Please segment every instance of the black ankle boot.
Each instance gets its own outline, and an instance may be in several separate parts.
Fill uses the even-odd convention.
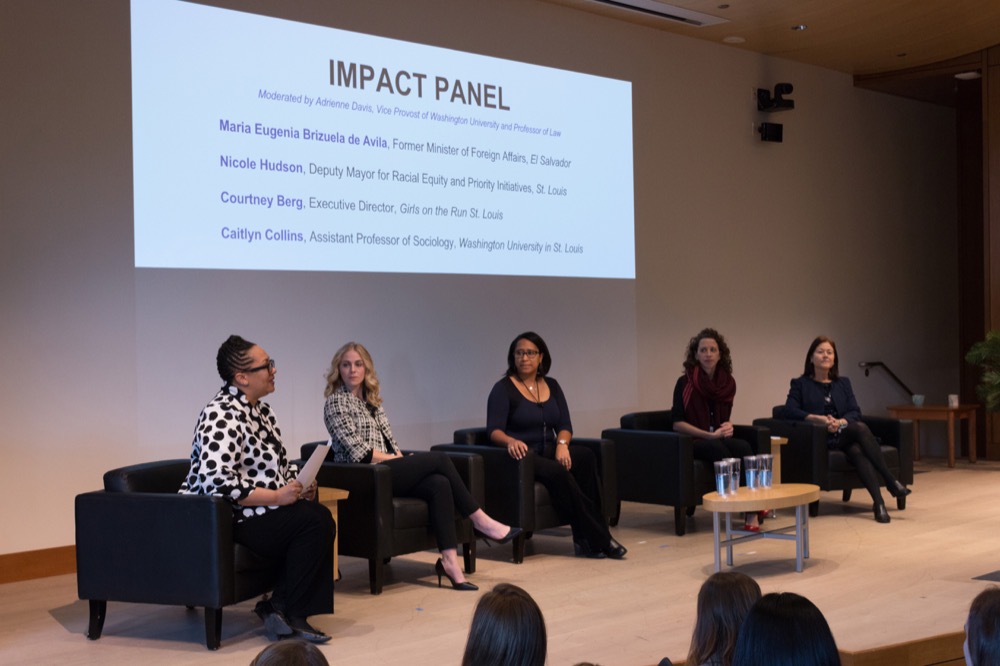
[[[890,523],[890,518],[887,509],[884,503],[879,503],[874,505],[874,517],[876,522],[883,523]]]
[[[887,489],[894,498],[898,498],[905,497],[912,493],[912,490],[904,486],[897,480],[887,486]]]

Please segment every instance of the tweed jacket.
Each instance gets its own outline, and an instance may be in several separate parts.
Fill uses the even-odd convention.
[[[342,386],[327,398],[324,408],[324,420],[332,442],[332,453],[334,461],[354,463],[371,462],[373,450],[384,453],[398,453],[399,449],[382,406],[376,408],[373,415],[366,403],[349,392],[346,386]]]

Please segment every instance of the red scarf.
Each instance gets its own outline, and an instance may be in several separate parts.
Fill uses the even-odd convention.
[[[736,389],[736,384],[730,373],[721,367],[717,367],[713,377],[706,376],[699,364],[691,368],[687,368],[685,374],[687,381],[683,389],[684,420],[694,426],[703,430],[713,430],[723,423],[730,420]],[[708,403],[714,403],[715,411],[713,418]]]

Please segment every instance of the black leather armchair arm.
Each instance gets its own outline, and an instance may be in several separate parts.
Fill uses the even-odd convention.
[[[770,429],[771,435],[787,438],[789,443],[782,448],[782,459],[781,478],[784,483],[816,483],[816,479],[825,479],[829,477],[829,461],[827,445],[827,432],[824,426],[806,421],[791,421],[780,419],[754,419],[753,424]],[[829,490],[821,485],[824,490]]]

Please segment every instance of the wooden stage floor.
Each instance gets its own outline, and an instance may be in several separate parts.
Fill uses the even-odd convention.
[[[735,568],[756,578],[764,591],[794,591],[812,599],[826,615],[840,648],[855,650],[897,643],[962,629],[969,602],[991,582],[973,579],[1000,570],[1000,503],[992,495],[1000,486],[1000,462],[960,463],[951,470],[940,460],[918,462],[914,491],[904,512],[896,511],[890,498],[891,524],[876,524],[864,491],[856,491],[850,503],[842,504],[839,493],[822,493],[821,515],[811,521],[811,558],[801,574],[795,573],[793,543],[761,539],[736,550]],[[693,624],[697,590],[713,569],[711,515],[699,509],[685,537],[675,537],[670,508],[626,503],[616,537],[630,549],[626,561],[574,559],[566,529],[537,534],[529,543],[529,555],[521,566],[510,563],[510,546],[479,547],[478,571],[470,578],[484,590],[502,581],[521,585],[533,595],[545,614],[549,636],[549,665],[568,665],[587,660],[608,666],[654,665],[662,656],[685,657]],[[103,638],[94,642],[86,640],[87,603],[76,599],[75,575],[0,585],[0,663],[43,664],[246,664],[268,643],[248,601],[224,611],[222,650],[210,653],[203,644],[203,615],[183,608],[110,603]],[[437,553],[425,552],[392,560],[384,593],[374,598],[367,590],[367,562],[342,557],[343,581],[336,586],[336,615],[316,617],[313,623],[335,636],[323,649],[333,665],[459,664],[477,594],[438,588],[432,567]],[[793,512],[783,509],[778,521],[792,522]]]

